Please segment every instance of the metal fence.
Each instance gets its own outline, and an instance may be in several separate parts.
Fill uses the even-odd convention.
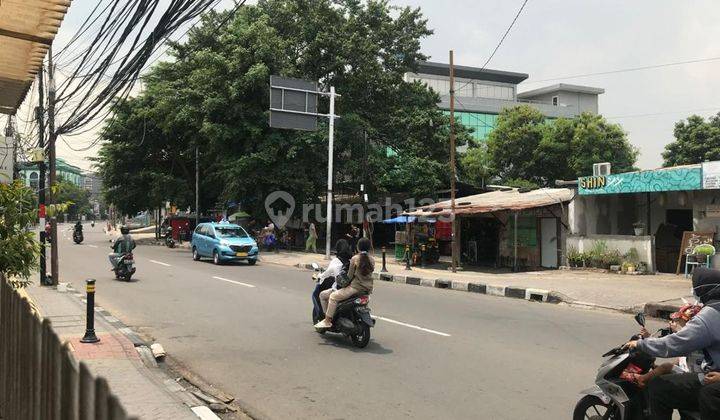
[[[107,382],[103,377],[95,378],[84,363],[76,361],[67,344],[63,344],[52,327],[49,319],[40,319],[32,309],[30,303],[8,284],[5,278],[0,273],[0,419],[16,420],[87,420],[91,419],[108,420],[127,420],[126,413],[116,396],[110,392]]]

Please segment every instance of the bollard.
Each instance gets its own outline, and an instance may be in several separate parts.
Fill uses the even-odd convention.
[[[426,252],[426,245],[422,244],[424,245],[421,245],[421,268],[425,268]]]
[[[384,247],[382,247],[382,267],[380,272],[383,273],[388,272],[388,270],[386,268],[386,248]]]
[[[410,249],[409,245],[406,245],[405,250],[406,263],[405,270],[411,270],[411,258]]]
[[[86,331],[84,337],[79,341],[85,343],[95,343],[101,340],[96,336],[94,326],[94,308],[95,286],[95,280],[93,279],[86,280],[87,304],[87,310]]]

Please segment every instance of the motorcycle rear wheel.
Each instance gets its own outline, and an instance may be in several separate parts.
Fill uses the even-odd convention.
[[[605,403],[599,398],[593,395],[584,395],[578,402],[575,407],[573,414],[573,420],[620,420],[620,414],[615,405],[611,402],[607,404]]]
[[[351,340],[354,346],[358,348],[363,348],[367,346],[369,342],[370,338],[370,328],[366,323],[361,323],[358,328],[359,328],[359,332],[350,335]]]

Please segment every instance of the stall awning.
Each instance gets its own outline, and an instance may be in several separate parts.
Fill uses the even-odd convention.
[[[503,211],[516,211],[533,208],[543,207],[572,200],[575,194],[572,189],[562,188],[544,188],[525,192],[515,189],[496,191],[468,196],[456,199],[455,215],[469,215]],[[419,208],[403,214],[409,216],[447,216],[451,215],[451,204],[449,200]]]
[[[55,36],[72,0],[0,0],[0,113],[14,115],[24,99],[42,63],[47,51]]]
[[[393,218],[384,220],[381,222],[387,224],[404,223],[414,223],[418,218],[414,216],[398,216]],[[435,219],[431,218],[422,217],[419,222],[430,223],[435,223]]]

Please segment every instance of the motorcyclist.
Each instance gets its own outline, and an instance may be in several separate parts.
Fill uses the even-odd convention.
[[[112,246],[113,252],[109,254],[109,259],[112,265],[112,269],[113,271],[117,268],[117,264],[119,257],[126,253],[133,252],[131,251],[135,249],[136,245],[135,241],[129,233],[129,228],[126,226],[121,226],[120,230],[122,235],[116,239]]]
[[[82,233],[83,229],[82,223],[79,219],[74,226],[74,232]]]
[[[656,420],[670,420],[674,409],[690,411],[700,411],[702,420],[720,419],[720,382],[712,381],[720,369],[720,271],[701,267],[694,269],[692,284],[693,293],[704,306],[702,310],[689,321],[681,331],[659,338],[648,338],[629,342],[626,346],[643,352],[651,356],[668,358],[687,355],[695,351],[702,351],[705,356],[703,368],[706,373],[681,373],[658,376],[649,381],[647,388],[651,413],[650,418]]]
[[[348,273],[350,262],[352,255],[349,243],[345,239],[341,239],[336,242],[335,251],[335,256],[330,262],[326,270],[314,277],[317,283],[312,295],[317,299],[313,299],[314,309],[314,313],[318,316],[323,313],[322,308],[317,302],[319,302],[319,293],[330,288],[337,291],[337,284],[334,279],[342,272]],[[332,286],[329,285],[332,280]]]

